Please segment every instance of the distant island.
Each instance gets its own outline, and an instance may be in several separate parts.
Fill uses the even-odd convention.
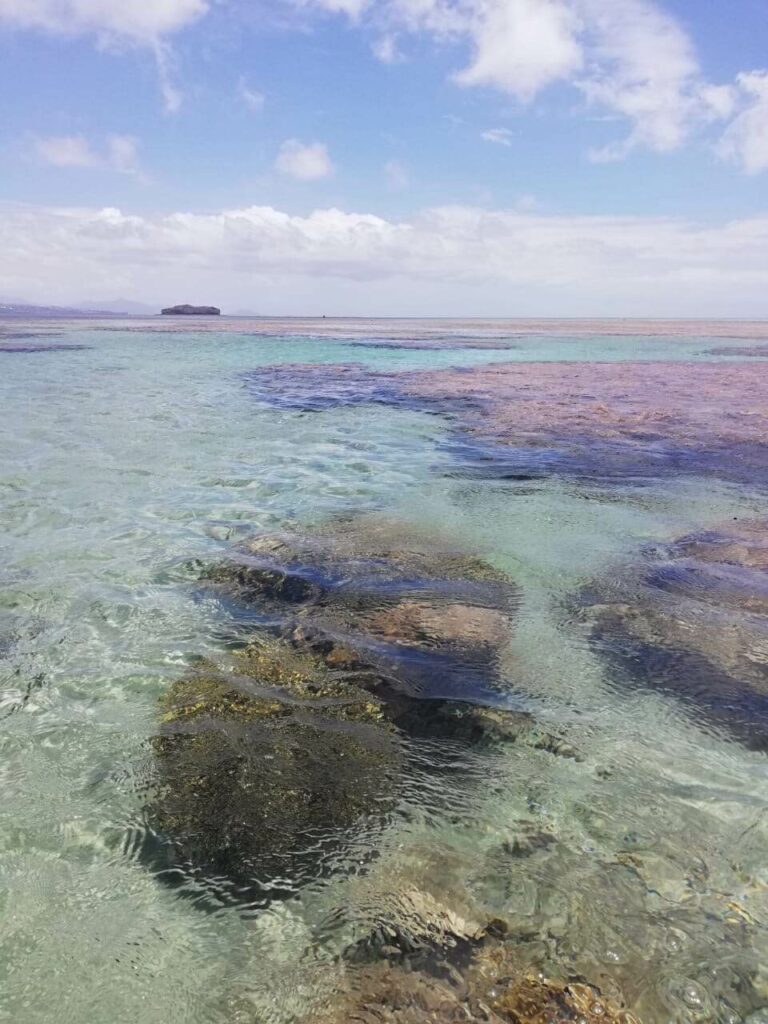
[[[162,309],[162,315],[213,315],[217,316],[221,315],[221,310],[213,306],[195,306],[187,304],[183,304]]]

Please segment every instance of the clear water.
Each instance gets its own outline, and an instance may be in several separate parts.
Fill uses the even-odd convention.
[[[759,514],[764,496],[743,488],[694,479],[607,490],[554,479],[522,487],[447,477],[446,424],[438,417],[373,406],[305,413],[262,406],[244,389],[242,372],[274,362],[357,362],[392,370],[530,359],[701,358],[722,339],[516,338],[514,350],[399,351],[350,345],[346,340],[79,330],[60,340],[91,346],[85,350],[0,355],[0,496],[0,1021],[80,1023],[283,1022],[298,1020],[317,991],[334,986],[339,951],[396,907],[403,893],[423,890],[450,911],[481,922],[499,916],[554,939],[532,943],[531,960],[618,979],[647,1022],[739,1019],[762,993],[768,1006],[768,761],[715,730],[703,730],[672,701],[657,694],[616,692],[562,600],[651,541],[663,541],[718,520]],[[310,525],[341,511],[371,510],[447,531],[511,574],[525,592],[509,668],[510,702],[563,729],[584,758],[579,762],[517,744],[491,755],[468,753],[453,790],[414,764],[399,812],[385,831],[361,836],[349,862],[368,865],[258,914],[204,911],[161,884],[138,858],[159,697],[194,657],[224,648],[231,628],[220,606],[201,599],[189,582],[189,560],[218,558],[254,527]],[[557,835],[552,856],[505,861],[504,843],[530,826]],[[731,1007],[721,999],[748,975],[751,1004]]]

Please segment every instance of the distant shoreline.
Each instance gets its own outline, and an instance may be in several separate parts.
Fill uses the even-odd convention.
[[[378,335],[395,340],[438,338],[449,343],[453,340],[458,344],[480,334],[487,339],[529,335],[675,337],[699,337],[768,340],[768,319],[712,318],[583,318],[395,317],[207,316],[170,317],[158,315],[56,311],[37,313],[10,312],[0,308],[0,337],[4,322],[17,327],[22,322],[57,328],[70,323],[96,330],[100,329],[114,330],[124,323],[126,330],[142,330],[166,333],[218,333],[326,337],[372,338]]]

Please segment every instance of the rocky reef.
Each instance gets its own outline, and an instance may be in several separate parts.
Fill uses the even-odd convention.
[[[733,521],[716,528],[687,535],[660,549],[649,552],[639,565],[613,573],[610,582],[598,583],[580,596],[580,614],[589,625],[593,645],[608,660],[619,683],[644,686],[677,697],[694,716],[711,728],[724,729],[752,748],[768,750],[768,521]]]
[[[233,552],[230,560],[206,568],[201,585],[233,610],[246,612],[240,648],[226,664],[203,664],[174,683],[162,700],[160,732],[152,742],[159,783],[146,811],[167,880],[197,879],[214,890],[218,897],[250,905],[292,894],[297,887],[334,871],[338,851],[362,829],[381,826],[397,797],[403,762],[402,743],[418,738],[481,748],[520,741],[556,756],[578,757],[563,737],[539,728],[530,714],[505,708],[503,660],[510,642],[519,594],[513,582],[480,558],[457,550],[443,539],[406,533],[402,524],[363,517],[328,525],[309,534],[275,533],[257,535]]]
[[[186,315],[201,316],[217,316],[221,315],[221,310],[214,306],[198,306],[187,304],[183,304],[165,308],[161,310],[162,315],[173,316],[182,316]]]
[[[307,874],[311,880],[322,876],[347,830],[360,821],[382,819],[396,792],[400,758],[398,740],[385,721],[380,703],[369,694],[334,677],[316,659],[301,655],[285,644],[262,638],[237,654],[227,672],[208,665],[176,682],[163,698],[160,734],[152,740],[159,778],[157,793],[148,810],[152,828],[166,838],[167,872],[214,880],[218,896],[251,904],[290,894]]]
[[[768,484],[768,419],[765,374],[760,362],[677,362],[671,374],[668,362],[498,363],[466,369],[400,372],[375,371],[358,364],[326,366],[306,364],[265,367],[246,374],[247,386],[258,399],[283,407],[316,411],[335,406],[376,403],[445,415],[452,427],[447,447],[456,458],[456,473],[495,479],[525,479],[555,475],[607,482],[633,481],[665,476],[708,475],[731,481]]]

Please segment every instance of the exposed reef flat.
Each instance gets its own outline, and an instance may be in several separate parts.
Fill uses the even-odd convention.
[[[768,522],[764,521],[728,522],[722,527],[688,535],[601,580],[581,596],[581,614],[591,630],[592,644],[610,664],[617,686],[639,686],[660,691],[682,702],[689,712],[709,728],[724,729],[750,747],[768,751]]]
[[[470,475],[500,478],[523,478],[554,475],[615,479],[687,474],[714,475],[723,479],[768,484],[768,383],[760,363],[680,362],[673,364],[657,362],[496,364],[466,369],[400,372],[373,371],[359,364],[269,366],[245,375],[253,395],[280,407],[315,411],[341,406],[376,403],[438,413],[450,418],[454,432],[448,445]]]
[[[756,321],[715,319],[689,320],[639,319],[469,318],[250,317],[223,317],[215,320],[195,322],[194,332],[245,334],[273,337],[302,337],[419,341],[430,339],[464,348],[468,340],[503,340],[528,335],[574,338],[615,336],[621,337],[685,339],[696,338],[742,339],[751,342],[768,340],[768,320]],[[156,317],[90,315],[87,320],[62,314],[56,317],[37,320],[42,326],[54,319],[59,326],[71,323],[74,329],[149,331],[190,331],[183,318],[165,317],[161,326]],[[24,321],[37,322],[31,315]]]

